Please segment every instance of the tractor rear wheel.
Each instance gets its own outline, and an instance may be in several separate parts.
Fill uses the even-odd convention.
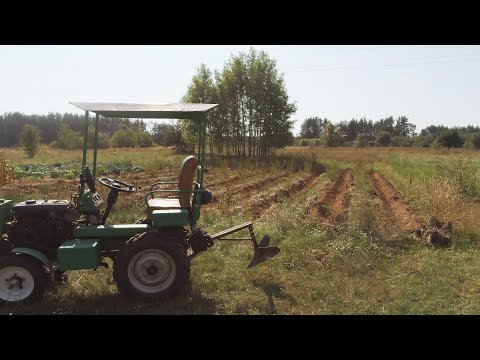
[[[189,277],[190,269],[190,260],[187,255],[184,239],[183,231],[167,231],[154,230],[132,237],[119,252],[114,262],[113,269],[113,277],[121,294],[145,300],[152,300],[169,297],[185,287]]]
[[[11,255],[1,258],[0,263],[0,302],[7,303],[16,303],[33,301],[41,297],[46,287],[48,281],[48,277],[40,262],[31,256],[21,255]]]

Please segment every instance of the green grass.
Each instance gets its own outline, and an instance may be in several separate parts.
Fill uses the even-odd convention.
[[[183,159],[183,155],[174,154],[173,149],[158,147],[151,148],[119,149],[120,148],[99,149],[97,155],[98,161],[107,163],[118,162],[122,162],[134,164],[138,164],[144,166],[153,160],[170,165],[177,164],[177,159]],[[21,148],[5,148],[0,150],[8,160],[12,160],[15,164],[19,165],[35,163],[49,164],[60,163],[82,163],[82,150],[65,150],[53,148],[45,145],[41,145],[37,154],[31,159],[27,156]],[[88,149],[87,160],[90,164],[93,159],[93,151]]]
[[[1,314],[286,314],[480,314],[480,233],[478,223],[479,205],[474,197],[464,192],[456,179],[449,181],[437,172],[437,161],[450,165],[467,158],[474,169],[480,164],[477,153],[454,152],[441,154],[430,151],[407,152],[401,149],[359,149],[354,152],[347,149],[321,149],[317,155],[318,161],[327,166],[327,171],[316,185],[292,199],[287,198],[254,223],[258,239],[268,232],[273,244],[282,248],[278,256],[252,269],[245,269],[253,253],[251,244],[220,242],[192,261],[190,286],[185,292],[169,300],[151,303],[128,300],[118,294],[109,269],[71,272],[67,283],[50,288],[40,302],[35,304],[0,307]],[[372,196],[368,171],[373,168],[383,173],[411,203],[412,207],[425,218],[431,215],[452,217],[455,222],[453,244],[445,249],[430,247],[403,232],[391,217],[381,216]],[[353,169],[354,184],[348,221],[333,228],[311,221],[306,212],[308,200],[321,194],[342,168]],[[222,211],[205,206],[200,223],[212,233],[248,220],[248,216],[240,211]],[[112,215],[111,222],[132,222],[143,214],[143,205],[125,201]],[[137,154],[136,160],[128,156],[119,160],[140,162]],[[245,198],[245,205],[253,194],[246,194]],[[13,194],[18,201],[24,194]],[[266,176],[264,171],[258,171],[258,176]],[[291,180],[305,173],[297,173]]]

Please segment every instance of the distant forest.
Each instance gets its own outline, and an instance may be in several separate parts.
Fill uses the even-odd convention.
[[[46,144],[50,144],[56,141],[61,125],[65,125],[71,130],[79,134],[83,133],[85,116],[68,113],[63,114],[59,113],[50,113],[47,115],[35,115],[37,114],[28,115],[18,112],[10,112],[0,116],[0,147],[10,147],[18,144],[18,136],[23,127],[27,124],[34,125],[40,130],[41,142]],[[131,128],[140,131],[146,131],[147,125],[143,120],[117,119],[100,117],[99,124],[99,131],[102,133],[112,134],[123,127]],[[96,116],[90,116],[90,122],[92,126]]]
[[[302,146],[355,146],[359,147],[370,146],[428,147],[435,146],[454,148],[462,147],[476,149],[480,148],[480,126],[451,127],[431,125],[416,133],[416,125],[410,122],[406,116],[395,118],[391,116],[376,121],[368,120],[366,118],[347,120],[334,124],[327,119],[323,119],[319,117],[312,117],[305,119],[301,126],[300,137],[296,139],[296,144]]]
[[[290,119],[297,109],[296,103],[292,102],[287,92],[283,76],[276,67],[276,61],[263,52],[252,48],[247,52],[241,52],[228,60],[221,69],[210,70],[204,63],[199,65],[181,101],[193,103],[214,103],[219,105],[210,112],[206,128],[208,149],[213,153],[250,157],[274,155],[276,150],[290,145],[331,147],[338,146],[380,146],[469,148],[480,149],[480,126],[452,127],[431,125],[417,133],[415,125],[405,116],[395,118],[391,116],[374,121],[365,118],[345,120],[335,124],[325,118],[311,116],[302,122],[299,137],[293,135],[294,122]],[[100,117],[98,144],[99,148],[118,147],[148,147],[154,145],[173,146],[182,151],[192,150],[191,144],[197,141],[196,128],[188,121],[183,120],[169,123],[155,123],[152,129],[147,129],[147,122],[140,120],[108,118]],[[38,129],[29,128],[42,143],[64,149],[79,149],[83,146],[84,115],[52,113],[45,115],[28,115],[18,112],[10,112],[0,116],[0,147],[18,146],[21,142],[19,136],[26,125],[32,125]],[[94,135],[93,123],[96,117],[92,114],[88,130],[88,145],[92,147]]]
[[[416,126],[410,122],[406,116],[395,118],[391,116],[376,121],[368,120],[364,118],[347,120],[334,124],[325,118],[313,117],[305,119],[301,125],[300,136],[287,145],[312,146],[388,146],[421,147],[440,146],[451,147],[480,148],[480,126],[448,127],[440,125],[430,125],[416,134]],[[40,131],[41,143],[68,149],[74,149],[81,148],[82,144],[81,140],[84,129],[84,115],[65,113],[50,113],[46,115],[28,115],[18,112],[10,112],[0,116],[0,147],[10,147],[19,145],[18,136],[24,126],[28,124],[36,126]],[[185,146],[182,134],[186,129],[179,124],[158,123],[148,132],[147,123],[140,119],[136,120],[120,118],[108,118],[100,117],[99,124],[99,147],[106,148],[111,146],[120,147],[151,146],[155,144],[163,146]],[[96,117],[90,116],[89,139],[93,137],[93,124]]]
[[[283,76],[278,73],[276,62],[263,51],[257,51],[253,48],[248,52],[243,52],[230,58],[224,65],[223,69],[212,71],[203,63],[198,67],[181,101],[191,103],[202,103],[219,104],[209,114],[206,129],[208,148],[211,153],[216,152],[220,154],[254,157],[274,155],[277,149],[294,144],[293,123],[289,118],[296,110],[296,105],[290,100],[285,87]],[[185,120],[170,124],[156,123],[149,132],[143,120],[131,121],[127,119],[105,119],[100,117],[99,147],[104,148],[111,146],[118,147],[146,147],[155,144],[166,146],[175,146],[177,150],[192,149],[191,144],[197,141],[197,128],[189,121]],[[30,132],[39,133],[41,142],[65,149],[74,149],[82,147],[81,135],[84,124],[84,117],[80,115],[64,114],[32,115],[28,116],[20,113],[7,113],[0,117],[0,146],[12,146],[19,143],[19,135],[24,125],[32,125],[40,130],[28,128]],[[88,140],[91,146],[94,135],[93,120],[91,119],[88,136]]]
[[[297,111],[297,105],[288,95],[283,75],[277,69],[276,61],[264,52],[250,48],[249,52],[241,52],[225,62],[223,68],[211,70],[204,64],[199,64],[181,102],[219,104],[209,114],[206,129],[208,149],[212,153],[250,157],[274,155],[278,149],[291,145],[332,147],[337,146],[357,146],[446,147],[480,149],[480,126],[450,127],[431,125],[417,133],[415,125],[405,116],[395,118],[391,116],[374,121],[365,118],[345,120],[335,124],[325,118],[311,116],[302,122],[299,137],[294,137],[292,115]],[[190,151],[197,140],[196,127],[186,120],[168,123],[155,123],[152,129],[147,129],[147,122],[140,120],[108,118],[100,117],[99,124],[98,144],[99,148],[118,147],[148,147],[153,145],[172,146],[181,151]],[[52,113],[45,115],[28,115],[18,112],[10,112],[0,115],[0,147],[12,147],[26,142],[18,137],[23,129],[28,129],[42,143],[64,149],[79,149],[83,146],[84,115]],[[88,145],[93,145],[95,115],[91,115],[88,131]]]

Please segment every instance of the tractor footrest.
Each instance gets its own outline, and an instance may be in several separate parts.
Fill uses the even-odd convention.
[[[211,236],[211,239],[214,240],[218,239],[236,232],[242,230],[246,228],[249,228],[253,226],[253,222],[249,222],[242,224],[225,230]]]

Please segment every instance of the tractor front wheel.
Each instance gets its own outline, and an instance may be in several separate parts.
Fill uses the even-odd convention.
[[[166,232],[153,230],[131,238],[119,252],[114,262],[113,277],[121,294],[145,300],[152,300],[169,297],[185,287],[189,277],[190,269],[190,261],[186,253],[186,249],[184,245],[182,232]]]
[[[0,263],[0,302],[7,303],[16,303],[32,301],[39,298],[43,293],[46,287],[48,280],[47,274],[38,260],[32,257],[19,254],[21,255],[11,255],[1,258]]]

